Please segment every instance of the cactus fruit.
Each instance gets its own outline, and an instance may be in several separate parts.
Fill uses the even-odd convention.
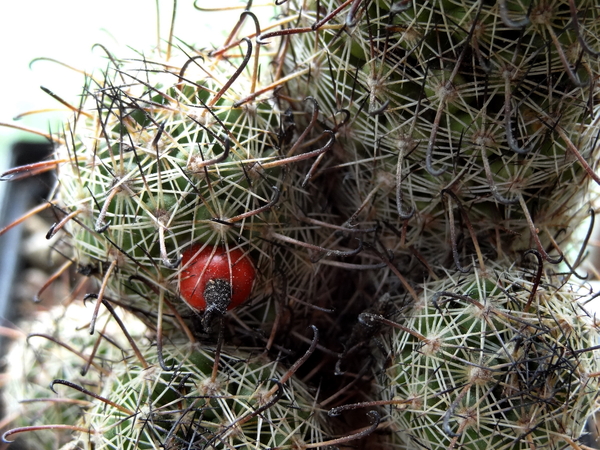
[[[71,224],[75,257],[80,265],[105,274],[120,297],[135,298],[135,294],[162,290],[176,296],[177,269],[183,250],[195,242],[248,250],[248,240],[251,233],[256,234],[255,215],[268,209],[279,188],[277,178],[269,180],[270,171],[252,176],[252,168],[261,161],[273,159],[273,142],[276,116],[271,108],[261,106],[252,111],[231,108],[231,104],[241,95],[234,95],[235,87],[248,79],[234,75],[238,70],[231,60],[200,55],[176,65],[175,61],[115,61],[104,78],[89,87],[86,101],[66,135],[72,137],[58,150],[59,158],[67,161],[59,166],[59,202]],[[203,58],[208,59],[205,70],[198,62]],[[224,87],[228,79],[235,82],[230,88]]]

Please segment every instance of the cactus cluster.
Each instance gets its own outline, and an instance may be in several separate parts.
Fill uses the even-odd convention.
[[[81,100],[61,134],[52,137],[57,150],[52,161],[8,171],[6,177],[55,168],[58,182],[48,205],[58,217],[47,236],[61,236],[72,271],[98,282],[83,299],[96,301],[78,327],[94,350],[86,355],[86,376],[50,375],[75,393],[83,408],[82,418],[41,416],[46,428],[74,432],[69,448],[313,448],[350,445],[384,449],[581,448],[586,419],[597,407],[600,387],[599,322],[584,306],[595,293],[577,281],[589,237],[577,238],[578,225],[594,220],[592,183],[600,184],[594,165],[599,142],[600,14],[593,0],[496,1],[286,0],[267,6],[277,12],[267,24],[260,22],[250,1],[222,46],[209,50],[174,43],[124,59],[106,50],[107,67],[87,76]],[[4,439],[37,429],[33,424],[15,423]],[[120,343],[106,333],[105,323],[117,324]],[[66,351],[77,360],[83,356],[71,348]],[[118,317],[132,314],[131,324]]]

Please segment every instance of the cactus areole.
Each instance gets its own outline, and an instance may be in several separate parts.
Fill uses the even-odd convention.
[[[222,314],[246,301],[250,295],[256,274],[251,258],[238,249],[229,250],[223,247],[193,245],[184,251],[182,257],[182,268],[179,281],[180,295],[191,308],[200,311],[217,311]]]

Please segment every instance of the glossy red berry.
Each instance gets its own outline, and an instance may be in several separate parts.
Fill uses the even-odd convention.
[[[224,247],[208,245],[202,249],[199,245],[194,245],[184,251],[182,257],[182,268],[179,281],[180,294],[189,306],[200,311],[213,308],[221,309],[232,309],[247,300],[250,295],[256,274],[251,258],[238,249],[229,250]]]

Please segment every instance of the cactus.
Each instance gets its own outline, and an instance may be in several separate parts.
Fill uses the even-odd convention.
[[[81,102],[56,142],[56,158],[33,169],[56,168],[59,183],[50,204],[59,217],[47,236],[61,235],[70,246],[68,256],[81,274],[98,279],[97,288],[83,298],[97,300],[83,324],[96,336],[98,319],[119,304],[147,325],[153,345],[136,345],[136,334],[122,326],[128,349],[120,359],[111,358],[110,371],[93,393],[74,381],[62,380],[90,403],[74,428],[80,433],[70,445],[103,448],[205,447],[226,448],[316,448],[356,441],[379,448],[549,448],[580,445],[585,419],[598,407],[598,323],[582,304],[593,295],[576,283],[590,234],[580,241],[575,230],[589,215],[594,223],[590,182],[600,183],[593,164],[598,154],[598,11],[593,0],[533,1],[529,7],[518,2],[347,0],[274,2],[279,15],[262,28],[250,1],[222,46],[211,51],[173,45],[128,60],[107,52],[107,69],[87,76]],[[312,341],[304,337],[307,326],[318,328]],[[349,412],[367,408],[370,421]],[[26,173],[31,167],[11,170],[5,176]]]
[[[419,446],[435,449],[460,447],[501,449],[558,448],[575,445],[582,435],[589,412],[594,409],[599,386],[600,358],[593,350],[599,342],[597,318],[590,318],[580,302],[589,297],[589,291],[569,284],[560,286],[550,277],[532,279],[528,271],[500,264],[496,283],[470,275],[462,279],[447,279],[425,284],[419,300],[387,324],[392,331],[386,340],[387,363],[376,376],[376,392],[389,413],[390,448],[415,448]],[[364,321],[376,321],[384,318],[365,314]]]
[[[126,359],[114,367],[102,393],[85,416],[80,428],[89,430],[76,440],[83,443],[90,442],[98,449],[116,449],[153,448],[160,446],[175,448],[205,447],[210,448],[302,448],[308,443],[321,441],[326,432],[314,399],[305,386],[280,368],[277,362],[265,360],[264,356],[250,354],[238,349],[223,349],[218,353],[209,348],[193,349],[189,344],[173,343],[163,349],[166,360],[174,365],[167,370],[163,370],[158,363],[156,349],[150,348],[143,350],[142,359],[134,361]],[[218,364],[218,372],[213,369]]]
[[[271,97],[276,84],[265,88],[257,76],[260,48],[249,39],[231,35],[237,42],[211,52],[192,49],[184,51],[169,47],[167,51],[147,55],[142,59],[119,59],[110,53],[106,71],[88,78],[80,106],[60,138],[55,160],[59,183],[54,203],[60,217],[47,236],[66,231],[72,245],[71,257],[80,272],[100,278],[95,316],[105,298],[114,298],[145,316],[159,311],[159,320],[176,313],[188,317],[205,310],[200,307],[189,308],[179,299],[179,284],[190,275],[188,268],[194,258],[181,259],[192,248],[223,248],[230,265],[243,260],[256,267],[252,300],[274,311],[273,280],[284,277],[301,310],[325,283],[315,276],[309,285],[303,281],[316,273],[303,246],[316,247],[321,239],[319,227],[297,226],[297,217],[315,198],[298,186],[313,160],[333,145],[332,131],[313,148],[306,150],[301,133],[284,136],[285,121],[294,121],[280,109],[286,104]],[[174,331],[183,327],[179,323],[159,324]],[[231,273],[226,282],[234,292],[237,288]],[[248,102],[242,100],[262,91],[267,92]],[[310,218],[326,220],[327,210]],[[242,251],[243,259],[232,257]],[[276,319],[269,313],[270,324]]]
[[[595,53],[582,46],[582,29],[594,35],[597,19],[592,2],[580,2],[573,12],[569,2],[534,2],[530,11],[522,10],[523,21],[517,22],[502,1],[486,4],[479,2],[350,2],[337,9],[337,2],[286,3],[293,28],[264,34],[263,38],[281,35],[294,50],[287,66],[297,77],[293,92],[314,97],[321,106],[325,124],[338,128],[337,170],[343,189],[334,190],[342,226],[366,229],[381,223],[380,241],[414,268],[417,252],[429,267],[446,266],[451,257],[460,271],[476,251],[480,262],[507,253],[512,257],[533,245],[548,259],[546,252],[558,230],[570,230],[589,176],[599,180],[588,165],[596,155],[597,114],[595,81],[600,73]],[[464,222],[462,233],[457,220]]]

